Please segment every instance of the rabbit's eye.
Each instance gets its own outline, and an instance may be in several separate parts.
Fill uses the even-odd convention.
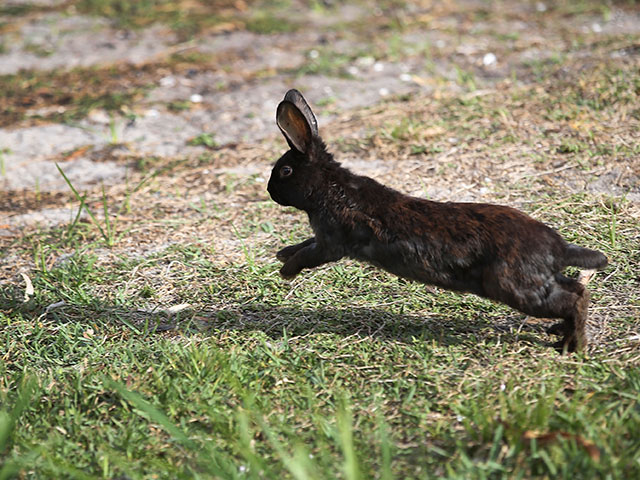
[[[282,178],[288,177],[293,173],[293,169],[289,166],[285,165],[280,170],[280,174]]]

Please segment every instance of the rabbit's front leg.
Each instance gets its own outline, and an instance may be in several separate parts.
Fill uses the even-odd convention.
[[[287,260],[280,270],[280,275],[286,279],[293,279],[303,268],[312,268],[333,261],[339,260],[343,256],[341,252],[334,250],[321,247],[315,241],[311,242],[307,241],[309,243],[298,251]],[[293,246],[298,247],[299,245]]]
[[[295,245],[285,247],[276,253],[276,258],[282,262],[285,262],[300,250],[310,245],[315,243],[315,236],[305,241]]]

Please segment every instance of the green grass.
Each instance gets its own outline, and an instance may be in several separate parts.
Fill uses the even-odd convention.
[[[86,237],[51,232],[20,240],[39,267],[31,277],[35,294],[25,303],[23,285],[3,286],[0,301],[0,406],[0,442],[8,469],[42,478],[254,478],[530,478],[574,478],[589,470],[591,478],[639,475],[640,381],[637,352],[624,347],[614,355],[615,343],[590,356],[561,357],[550,349],[542,329],[522,324],[523,315],[477,297],[426,289],[366,266],[347,261],[306,273],[292,284],[280,280],[271,254],[279,245],[304,236],[304,226],[285,234],[270,202],[253,207],[235,231],[244,248],[244,258],[230,264],[219,260],[214,243],[178,244],[147,256],[106,260]],[[639,256],[634,230],[639,226],[619,211],[625,204],[591,203],[588,197],[572,196],[562,200],[541,197],[533,204],[536,216],[558,227],[569,238],[604,250],[618,273],[604,285],[601,274],[593,284],[593,303],[599,308],[624,305],[610,325],[621,348],[635,321],[632,308],[640,305],[637,291],[629,288]],[[260,246],[251,240],[260,230],[268,239]],[[46,259],[72,253],[52,266]],[[172,305],[184,305],[174,313],[165,310]],[[594,226],[609,223],[609,230]]]
[[[209,2],[192,2],[169,0],[144,0],[133,2],[125,0],[81,0],[75,3],[78,11],[82,13],[106,17],[110,19],[122,28],[141,28],[149,26],[155,23],[162,23],[173,29],[182,40],[186,40],[202,30],[228,20],[218,14],[218,11],[232,7],[232,2],[221,0]]]
[[[23,16],[34,11],[47,10],[47,7],[39,7],[34,5],[28,4],[16,4],[12,5],[6,5],[0,6],[0,15],[5,16],[13,16],[18,17]]]
[[[298,27],[296,23],[290,19],[289,4],[285,2],[263,2],[249,1],[240,5],[230,0],[200,1],[170,0],[145,0],[134,2],[123,0],[80,0],[75,6],[80,12],[109,18],[123,28],[142,28],[157,23],[165,24],[175,32],[180,40],[187,40],[201,32],[221,24],[235,23],[244,26],[247,30],[261,34],[285,33],[295,31]],[[245,9],[252,13],[247,14]]]
[[[271,12],[262,10],[245,21],[245,26],[247,30],[255,33],[262,34],[288,33],[296,31],[299,28],[297,24],[285,17],[280,17],[275,15]]]
[[[597,325],[595,347],[586,354],[561,356],[551,349],[543,324],[525,321],[524,315],[489,301],[401,280],[366,265],[345,261],[303,273],[292,283],[279,278],[273,252],[310,234],[305,215],[267,201],[262,176],[218,173],[220,169],[276,157],[275,147],[256,144],[217,147],[213,133],[195,136],[191,143],[211,147],[198,159],[139,158],[129,185],[71,193],[78,209],[90,211],[89,222],[79,217],[70,225],[0,240],[0,478],[102,478],[111,479],[240,478],[353,479],[634,478],[640,476],[640,362],[638,336],[640,237],[636,202],[582,190],[590,176],[627,171],[640,150],[632,129],[638,118],[638,84],[632,62],[610,59],[611,52],[634,45],[636,40],[599,36],[594,44],[582,33],[574,44],[544,60],[516,65],[519,82],[492,85],[468,65],[460,65],[450,78],[433,73],[435,89],[457,83],[466,93],[419,96],[356,112],[353,121],[344,118],[326,139],[339,158],[375,158],[394,163],[385,180],[406,181],[405,160],[432,167],[413,171],[406,188],[431,187],[456,189],[461,180],[478,184],[476,162],[492,180],[488,195],[520,208],[553,226],[568,240],[605,252],[611,265],[591,282],[591,318]],[[214,68],[216,58],[190,50],[157,64],[0,76],[0,99],[6,125],[22,120],[27,109],[64,105],[66,112],[44,120],[78,120],[94,107],[124,115],[163,69]],[[277,21],[291,3],[250,4],[247,13],[209,14],[225,2],[84,0],[75,4],[80,13],[107,16],[126,29],[163,22],[185,37],[235,19],[254,32],[292,31],[298,23]],[[414,21],[410,15],[393,15],[395,1],[382,4],[382,17],[357,19],[362,35],[376,40],[370,49],[338,55],[332,45],[304,46],[309,61],[296,73],[345,76],[347,65],[364,55],[391,61],[418,54],[437,62],[439,49],[406,43],[400,34]],[[608,14],[608,9],[593,2],[561,3],[542,15]],[[469,12],[466,6],[450,14],[491,23],[493,12],[483,5]],[[519,159],[529,170],[513,183],[509,163]],[[451,46],[460,41],[458,29],[434,22],[440,33],[449,31]],[[528,35],[489,33],[501,42],[526,41]],[[617,187],[631,190],[634,176],[625,174]],[[543,172],[576,165],[557,177]],[[579,185],[574,193],[565,192],[564,183]],[[168,107],[179,111],[189,106],[176,102]],[[588,44],[593,57],[580,56]],[[352,133],[367,127],[364,139]],[[20,272],[30,277],[32,294]]]
[[[0,121],[0,125],[7,126],[28,119],[36,119],[61,122],[75,121],[84,117],[92,110],[101,109],[106,111],[123,113],[138,98],[143,97],[150,85],[149,76],[134,72],[130,66],[112,66],[110,67],[93,67],[43,72],[35,71],[25,71],[15,74],[0,76],[0,106],[5,109],[5,114]],[[123,76],[130,78],[133,88],[121,87]],[[48,112],[36,115],[28,110],[43,108]]]
[[[210,148],[214,148],[218,146],[218,144],[215,139],[215,134],[204,132],[187,141],[188,145],[197,146],[202,146]]]
[[[347,72],[347,67],[350,62],[357,58],[357,54],[350,53],[350,54],[339,53],[327,46],[322,48],[314,48],[307,52],[308,61],[293,72],[298,76],[309,75],[319,75],[334,76],[344,78],[351,78],[354,76]]]

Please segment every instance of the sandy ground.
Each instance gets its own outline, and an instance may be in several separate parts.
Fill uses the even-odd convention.
[[[227,31],[204,31],[183,42],[167,25],[153,24],[140,29],[123,28],[113,19],[78,13],[72,2],[12,0],[11,5],[47,6],[0,18],[4,26],[1,35],[0,74],[19,76],[28,72],[49,72],[53,75],[79,68],[105,69],[116,65],[128,65],[123,82],[146,65],[145,91],[124,109],[110,111],[97,107],[78,120],[59,122],[45,120],[51,112],[65,112],[65,104],[25,107],[23,118],[0,129],[0,148],[3,163],[0,186],[6,193],[30,191],[47,192],[69,191],[55,164],[59,162],[76,189],[123,183],[133,158],[182,158],[208,151],[205,145],[194,145],[193,139],[206,132],[218,146],[251,145],[279,141],[274,122],[274,109],[286,90],[294,86],[302,91],[316,108],[321,126],[336,138],[364,139],[371,135],[367,117],[385,117],[377,107],[409,94],[411,108],[446,92],[464,93],[464,71],[473,75],[475,96],[499,91],[510,78],[522,86],[536,81],[531,76],[531,63],[552,61],[560,55],[573,58],[595,56],[588,43],[627,35],[630,50],[613,49],[610,54],[638,59],[637,43],[640,33],[640,14],[637,9],[613,6],[606,16],[592,10],[576,15],[552,14],[551,6],[541,2],[505,4],[497,11],[476,2],[459,2],[447,8],[421,1],[392,11],[382,11],[365,4],[347,4],[323,12],[301,7],[297,19],[304,27],[291,32],[267,34],[256,33],[237,26]],[[637,170],[617,167],[563,186],[577,190],[612,192],[638,202]],[[10,230],[36,224],[51,225],[70,220],[62,206],[32,205],[21,210],[3,209],[1,222]],[[346,151],[343,160],[361,172],[385,176],[398,167],[380,156]],[[406,160],[404,168],[416,168],[456,160],[456,138],[452,136],[450,150],[426,158]],[[271,158],[254,158],[233,172],[242,175],[268,174]],[[174,54],[203,56],[188,68],[166,61]],[[439,187],[436,181],[429,192],[438,198],[453,193],[446,183]],[[516,171],[513,178],[538,172],[534,166]],[[389,17],[395,15],[403,27],[393,32]],[[490,163],[471,168],[482,172],[496,168]],[[584,48],[571,47],[576,38],[586,39]],[[521,167],[527,163],[516,152],[512,160]],[[621,186],[615,182],[625,175],[632,180]],[[482,190],[493,188],[489,177]],[[479,192],[468,198],[483,197]]]

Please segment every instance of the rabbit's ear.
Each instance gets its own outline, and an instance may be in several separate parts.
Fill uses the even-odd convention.
[[[310,127],[312,135],[318,136],[318,127],[316,118],[308,104],[302,95],[298,90],[294,89],[290,89],[286,94],[283,101],[288,101],[292,103],[301,111]]]
[[[296,90],[290,90],[285,96],[284,100],[278,105],[276,119],[278,125],[291,147],[306,154],[311,142],[312,135],[318,135],[317,122],[310,108],[300,93]]]

